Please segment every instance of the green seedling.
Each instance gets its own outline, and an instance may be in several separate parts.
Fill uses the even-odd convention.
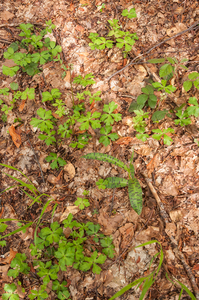
[[[186,105],[184,104],[180,106],[177,110],[176,116],[180,119],[177,119],[173,122],[177,125],[184,126],[190,124],[191,124],[191,118],[188,118],[189,114],[188,116],[188,113],[186,109],[183,113],[183,107]]]
[[[155,108],[157,102],[157,98],[154,94],[154,91],[153,86],[149,85],[148,85],[140,90],[144,93],[140,95],[137,98],[137,103],[140,109],[142,109],[146,103],[147,101],[149,106],[149,107],[154,108]],[[132,112],[132,108],[131,106],[131,110]],[[135,108],[137,108],[136,105]]]
[[[52,143],[56,143],[56,138],[54,137],[55,133],[55,132],[54,130],[50,132],[50,130],[46,131],[47,135],[43,134],[40,134],[38,137],[40,140],[45,141],[46,145],[48,146],[54,144]]]
[[[136,18],[137,16],[135,9],[136,8],[131,8],[129,12],[127,9],[126,9],[122,11],[122,16],[126,17],[130,19],[132,18]]]
[[[5,284],[4,286],[4,290],[7,292],[3,294],[2,297],[3,300],[19,300],[19,295],[14,292],[18,289],[17,288],[16,285],[13,283],[9,284]]]
[[[158,129],[154,129],[151,131],[157,134],[152,135],[152,139],[153,137],[154,139],[159,140],[163,137],[163,140],[164,144],[168,145],[172,145],[170,144],[174,141],[166,134],[169,133],[174,133],[174,129],[170,128],[166,128],[168,129],[162,129],[164,130]]]
[[[110,144],[110,140],[114,141],[118,139],[119,137],[117,133],[110,133],[112,130],[112,126],[108,126],[108,125],[106,126],[101,128],[100,131],[100,133],[103,135],[99,138],[99,142],[103,144],[104,146],[108,146]]]
[[[62,125],[59,125],[58,134],[60,134],[62,138],[69,138],[71,136],[72,132],[72,131],[69,127],[69,126],[66,122]]]
[[[183,84],[183,86],[186,92],[187,92],[191,89],[193,85],[198,89],[199,89],[199,73],[197,72],[193,72],[188,75],[189,80],[185,81]]]
[[[149,117],[148,113],[143,112],[145,111],[139,110],[135,110],[134,112],[136,115],[136,117],[133,117],[133,126],[135,130],[142,134],[145,132],[146,122],[143,120]]]
[[[19,274],[20,273],[28,274],[30,270],[30,268],[27,263],[24,262],[26,259],[27,258],[25,254],[17,253],[13,260],[12,261],[10,266],[14,269],[10,269],[7,274],[11,277],[16,278]]]
[[[121,120],[122,118],[121,119],[121,114],[117,113],[116,114],[112,112],[119,106],[113,101],[107,105],[105,103],[103,110],[103,111],[107,113],[102,115],[100,120],[106,124],[107,126],[108,124],[108,126],[113,124],[115,120],[117,122]],[[101,127],[100,125],[99,129]]]
[[[59,90],[60,89],[53,89],[49,92],[47,91],[42,93],[42,102],[51,101],[56,100],[54,99],[60,98],[62,94],[61,93]]]
[[[152,83],[153,87],[157,89],[159,90],[157,91],[164,91],[169,94],[171,94],[171,92],[175,92],[176,91],[176,87],[172,86],[173,85],[168,85],[167,87],[166,83],[167,85],[167,80],[161,80],[161,84],[160,82],[156,82]]]
[[[94,75],[93,77],[92,73],[90,73],[86,75],[85,76],[84,78],[80,75],[74,78],[74,79],[73,83],[82,85],[82,86],[86,87],[88,85],[96,84],[95,83],[94,79],[93,81]]]
[[[20,89],[19,88],[18,83],[13,82],[11,83],[10,84],[10,88],[15,91],[16,90]]]
[[[86,133],[78,135],[77,140],[76,142],[72,142],[70,145],[70,147],[74,148],[78,147],[77,148],[81,149],[85,147],[88,144],[90,137],[91,139],[91,135],[90,135]]]
[[[130,202],[133,209],[140,215],[142,210],[142,190],[138,180],[135,178],[134,173],[134,168],[132,163],[133,159],[133,153],[130,162],[130,166],[128,167],[121,161],[118,159],[109,155],[100,153],[92,153],[82,156],[87,159],[94,159],[102,161],[111,163],[117,166],[122,168],[126,171],[128,172],[129,178],[128,180],[124,179],[125,178],[113,177],[106,178],[106,180],[97,185],[100,186],[106,186],[106,188],[116,188],[128,186],[128,190]]]
[[[85,198],[83,198],[77,197],[77,199],[74,204],[80,208],[80,210],[82,210],[86,207],[89,207],[90,205],[89,200]]]
[[[32,118],[32,121],[30,123],[33,127],[37,127],[38,128],[42,131],[48,132],[51,129],[53,129],[53,124],[51,120],[52,120],[53,116],[51,111],[46,111],[45,109],[41,108],[40,107],[37,111],[37,115],[42,119]]]
[[[92,257],[85,257],[84,259],[85,261],[81,264],[80,269],[80,270],[84,271],[88,271],[92,266],[92,272],[95,274],[100,274],[101,270],[101,268],[96,264],[103,264],[105,261],[107,257],[106,256],[102,254],[98,255],[98,252],[96,251],[90,256]]]
[[[197,99],[194,97],[190,97],[188,103],[193,105],[194,106],[190,106],[186,109],[188,116],[194,115],[192,116],[198,117],[199,115],[199,107]]]
[[[80,116],[80,119],[79,117],[78,122],[82,123],[80,127],[80,130],[88,130],[89,126],[90,126],[94,129],[101,128],[101,123],[99,119],[98,119],[101,115],[101,113],[99,112],[94,112],[92,115],[91,112],[87,112],[86,116]]]
[[[58,169],[58,167],[59,169],[58,164],[61,166],[62,166],[66,165],[66,161],[61,158],[62,157],[57,157],[57,154],[55,153],[49,153],[51,154],[44,159],[48,162],[52,161],[52,163],[50,165],[52,169],[56,169],[54,168]]]

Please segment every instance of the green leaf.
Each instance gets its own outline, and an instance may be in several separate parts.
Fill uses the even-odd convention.
[[[11,85],[10,86],[12,90],[17,90],[19,88],[18,83],[13,82],[9,84]]]
[[[148,95],[146,94],[142,94],[138,96],[137,99],[137,104],[143,107],[146,102],[148,98]]]
[[[151,59],[146,62],[153,63],[161,63],[165,61],[165,58],[159,58],[155,59]]]
[[[5,231],[8,226],[8,225],[0,223],[0,231],[1,233]]]
[[[127,167],[123,162],[116,158],[112,156],[106,154],[98,153],[90,153],[88,154],[81,157],[83,157],[87,159],[94,159],[106,162],[111,163],[119,167],[124,169],[124,170],[128,171],[128,168]]]
[[[175,64],[175,62],[173,58],[171,57],[167,57],[167,59],[171,64]]]
[[[144,107],[144,103],[143,105],[138,104],[137,101],[133,100],[130,105],[129,108],[129,112],[134,112],[135,110],[139,110],[143,108]]]
[[[135,178],[131,179],[129,179],[128,184],[128,190],[130,202],[132,207],[138,215],[140,215],[142,211],[142,189],[140,185],[138,180]]]
[[[124,187],[128,185],[128,180],[124,179],[125,178],[115,177],[110,177],[106,178],[106,184],[105,182],[106,188],[117,188]]]
[[[167,114],[167,110],[162,110],[164,111],[157,111],[153,113],[152,117],[152,121],[154,122],[164,119],[165,115]]]
[[[190,80],[193,80],[197,78],[198,76],[199,78],[199,73],[197,72],[193,72],[189,74],[188,77]]]
[[[164,77],[170,74],[171,73],[173,73],[173,69],[171,65],[170,64],[166,64],[164,65],[160,68],[159,75],[160,77]]]

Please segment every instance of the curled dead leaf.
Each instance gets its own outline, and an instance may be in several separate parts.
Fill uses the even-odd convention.
[[[13,141],[17,148],[19,148],[21,144],[21,138],[20,134],[16,132],[15,128],[12,124],[9,129],[9,133],[12,138]]]

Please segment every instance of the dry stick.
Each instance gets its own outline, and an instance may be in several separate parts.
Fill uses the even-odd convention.
[[[185,258],[182,252],[180,252],[177,246],[178,245],[177,242],[173,236],[169,236],[170,239],[173,245],[173,251],[176,255],[183,265],[183,266],[187,273],[188,277],[190,281],[197,300],[199,300],[199,289],[196,283],[195,279],[189,266],[186,262]],[[156,191],[146,173],[143,173],[143,174],[148,185],[153,195],[156,200],[160,210],[160,214],[165,222],[165,223],[169,223],[169,220],[170,218],[168,214],[165,210],[164,206]]]
[[[149,53],[154,49],[170,40],[175,38],[189,31],[195,27],[199,24],[199,21],[196,22],[191,26],[187,29],[178,33],[175,35],[159,43],[151,48],[146,52],[142,54],[141,54],[136,57],[128,64],[124,67],[113,74],[106,79],[108,81],[113,77],[124,70],[128,67],[134,64],[134,61],[140,57],[144,56]]]
[[[26,132],[26,127],[24,122],[25,133],[30,145],[35,157],[37,163],[40,169],[43,182],[45,185],[45,179],[44,178],[42,169],[38,159],[35,151],[34,148],[33,148],[27,133]]]

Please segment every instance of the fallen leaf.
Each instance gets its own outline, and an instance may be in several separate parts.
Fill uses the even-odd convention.
[[[13,141],[17,148],[19,148],[21,144],[21,137],[16,131],[14,126],[12,124],[9,129],[9,132],[11,136]]]
[[[12,251],[14,250],[10,249],[9,256],[8,256],[2,261],[0,262],[3,264],[10,264],[11,262],[14,258],[18,252],[16,251]]]
[[[78,206],[68,206],[60,218],[60,222],[61,222],[67,218],[70,213],[74,215],[78,213],[80,210]]]
[[[75,29],[78,31],[83,32],[84,32],[84,28],[82,26],[78,25],[77,25]]]
[[[64,176],[64,178],[66,181],[67,182],[71,180],[75,175],[75,170],[74,166],[70,163],[67,163],[64,167],[64,173],[65,171]]]
[[[22,100],[22,101],[19,107],[19,112],[22,112],[24,108],[26,101],[27,100]]]
[[[127,145],[131,142],[133,138],[129,137],[123,137],[121,138],[115,142],[116,144],[123,145]]]

